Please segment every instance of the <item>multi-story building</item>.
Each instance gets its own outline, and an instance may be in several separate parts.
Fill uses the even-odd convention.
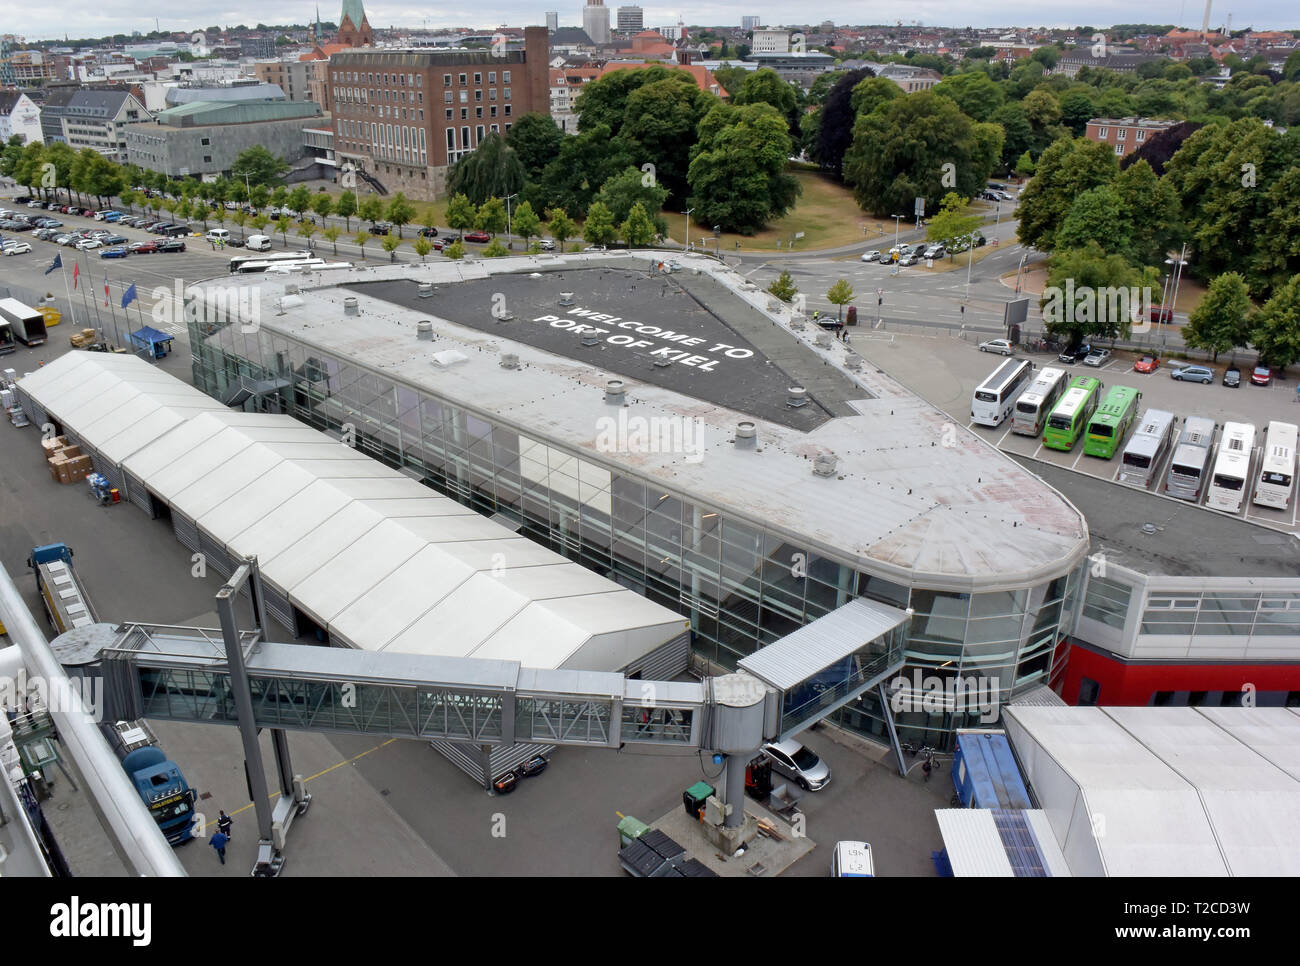
[[[364,11],[362,0],[343,0],[342,10],[336,42],[351,47],[366,47],[373,45],[373,31]]]
[[[43,141],[39,106],[23,91],[0,91],[0,144],[7,144],[11,137],[16,134],[22,138],[24,143],[39,143]]]
[[[53,88],[47,92],[40,106],[40,121],[42,141],[47,144],[62,142],[66,143],[62,124],[63,114],[73,95],[77,92],[77,88],[69,86]]]
[[[602,69],[598,67],[582,66],[554,68],[549,71],[550,83],[550,115],[560,129],[566,133],[575,134],[578,130],[577,126],[578,116],[575,108],[578,97],[583,87],[602,76]]]
[[[125,129],[128,125],[148,120],[149,114],[143,105],[129,90],[79,90],[72,94],[61,111],[62,139],[77,151],[89,146],[117,163],[127,162],[127,145]]]
[[[603,0],[589,0],[582,10],[582,23],[585,33],[597,44],[607,44],[610,40],[610,20],[609,9],[603,5]]]
[[[545,21],[548,32],[553,33],[558,29],[558,12],[554,11],[549,11],[545,13]]]
[[[790,31],[782,29],[754,29],[751,44],[751,52],[756,54],[765,53],[790,53]]]
[[[1095,118],[1088,121],[1086,126],[1085,135],[1088,139],[1112,146],[1115,154],[1122,157],[1138,149],[1148,139],[1179,122],[1171,120],[1155,120],[1147,118],[1129,117],[1127,118]]]
[[[643,9],[639,6],[619,6],[616,11],[617,19],[617,30],[621,32],[632,33],[638,32],[644,29],[644,22]]]
[[[340,164],[351,162],[390,191],[400,190],[415,198],[432,199],[444,193],[447,167],[474,150],[488,133],[506,133],[520,115],[532,112],[547,114],[550,110],[548,34],[544,26],[526,27],[523,50],[353,49],[332,56],[328,66],[336,154]]]
[[[741,22],[741,29],[746,32],[750,32],[758,28],[761,23],[761,17],[757,16],[743,16]]]

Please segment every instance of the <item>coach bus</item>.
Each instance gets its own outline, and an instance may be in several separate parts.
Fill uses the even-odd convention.
[[[1067,451],[1071,449],[1083,431],[1096,408],[1099,394],[1104,385],[1094,377],[1080,376],[1073,380],[1048,417],[1043,436],[1043,444],[1050,448]]]
[[[974,391],[971,409],[971,419],[978,424],[991,427],[999,426],[1011,412],[1015,402],[1029,384],[1032,377],[1033,364],[1027,360],[1007,359]]]
[[[1041,370],[1036,379],[1021,395],[1015,404],[1011,430],[1016,433],[1036,437],[1042,432],[1044,421],[1067,386],[1067,375],[1063,369],[1049,367]]]
[[[1255,505],[1285,509],[1290,505],[1295,474],[1298,425],[1272,420],[1267,427],[1259,475],[1253,498]]]
[[[266,252],[242,255],[231,258],[230,263],[230,274],[264,271],[269,266],[282,263],[316,259],[316,255],[307,251],[287,251],[274,253]]]
[[[1087,425],[1084,448],[1084,454],[1107,459],[1111,459],[1127,435],[1137,415],[1137,405],[1142,393],[1129,387],[1115,386],[1110,389]]]
[[[1186,419],[1174,450],[1164,486],[1165,493],[1174,497],[1195,502],[1200,500],[1210,468],[1210,459],[1216,428],[1214,421],[1205,417],[1191,417]]]
[[[1241,509],[1251,477],[1251,468],[1256,430],[1254,424],[1225,422],[1216,460],[1207,491],[1206,506],[1234,513]]]
[[[1137,427],[1122,454],[1118,482],[1147,489],[1157,472],[1159,465],[1171,447],[1175,418],[1171,412],[1149,408],[1139,420]]]

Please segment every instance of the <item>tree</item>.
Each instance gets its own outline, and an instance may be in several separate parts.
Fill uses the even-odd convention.
[[[608,127],[602,125],[565,139],[555,160],[547,165],[540,180],[528,185],[523,192],[524,198],[532,203],[535,211],[561,207],[572,215],[582,217],[601,185],[633,163],[628,147],[622,139],[613,138]]]
[[[454,164],[448,178],[447,191],[451,194],[465,194],[474,205],[480,205],[493,196],[503,198],[519,192],[525,184],[525,170],[517,154],[498,133],[493,132],[484,137],[474,151]]]
[[[360,248],[363,260],[365,260],[365,245],[374,237],[368,232],[363,230],[356,233],[353,239],[354,243]]]
[[[1047,251],[1054,249],[1056,232],[1064,221],[1075,199],[1085,191],[1109,183],[1117,169],[1112,148],[1107,145],[1079,138],[1059,140],[1050,145],[1038,160],[1034,177],[1021,193],[1018,214],[1020,219],[1019,236],[1022,243]]]
[[[249,217],[242,209],[235,212],[231,215],[231,220],[240,230],[240,239],[242,242],[245,238],[244,229]]]
[[[963,237],[970,237],[984,221],[982,215],[966,215],[965,210],[971,201],[950,191],[941,201],[939,211],[930,219],[926,236],[928,241],[940,241],[950,244]],[[969,248],[968,258],[973,257],[974,245]]]
[[[781,217],[793,207],[801,189],[797,180],[784,171],[791,148],[787,125],[776,109],[767,104],[736,106],[720,103],[700,122],[698,142],[693,150],[688,176],[691,192],[688,207],[694,208],[697,223],[751,235],[771,220]]]
[[[982,192],[1001,155],[1001,130],[995,124],[976,124],[963,114],[951,99],[926,91],[893,100],[877,111],[857,119],[852,146],[844,156],[843,175],[863,209],[880,216],[912,212],[915,197],[926,198],[928,211],[936,210],[939,200],[950,190],[968,198]]]
[[[883,104],[903,95],[901,89],[892,81],[885,78],[870,76],[860,81],[851,91],[850,102],[855,117],[871,113]]]
[[[840,279],[835,282],[826,293],[827,300],[838,307],[837,318],[842,321],[843,307],[854,299],[854,291],[852,285],[845,279]]]
[[[275,226],[275,230],[279,232],[282,236],[282,242],[287,249],[287,233],[291,226],[291,219],[287,216],[282,215],[276,219]]]
[[[853,142],[856,114],[852,101],[854,89],[864,79],[875,76],[875,72],[868,67],[844,73],[827,94],[821,113],[817,140],[813,156],[821,166],[833,174],[837,179],[841,177],[845,153]]]
[[[1025,151],[1017,161],[1014,168],[1014,172],[1017,177],[1024,178],[1030,177],[1035,173],[1036,167],[1036,163],[1031,156],[1029,151]]]
[[[1293,275],[1289,281],[1276,289],[1273,295],[1255,315],[1253,332],[1249,340],[1259,354],[1260,359],[1273,366],[1284,368],[1300,360],[1300,275]]]
[[[495,238],[484,248],[482,253],[483,257],[492,258],[503,257],[508,254],[507,249],[503,246],[498,238]]]
[[[289,192],[288,203],[290,208],[300,217],[305,217],[310,210],[312,199],[312,193],[305,185],[301,185]]]
[[[1300,272],[1300,206],[1295,203],[1300,194],[1300,163],[1295,163],[1272,183],[1268,190],[1264,207],[1272,212],[1265,221],[1257,223],[1260,231],[1251,248],[1247,276],[1253,290],[1269,294],[1288,282],[1291,277]]]
[[[394,235],[390,234],[382,237],[381,242],[381,246],[385,252],[390,255],[390,261],[396,262],[396,251],[402,244],[402,240]]]
[[[767,291],[780,300],[787,303],[791,302],[798,290],[788,270],[783,270],[780,275],[768,286]]]
[[[515,153],[523,167],[526,180],[532,181],[539,179],[543,170],[558,154],[565,135],[548,114],[531,112],[518,117],[506,136],[506,143]]]
[[[427,256],[433,248],[432,244],[426,237],[418,236],[413,243],[413,247],[416,253],[420,258],[422,263],[427,262]]]
[[[288,198],[288,190],[285,186],[281,185],[274,188],[270,194],[270,203],[278,208],[282,208],[286,206]]]
[[[775,71],[769,68],[763,68],[746,74],[739,88],[731,91],[730,103],[738,105],[766,103],[776,108],[787,121],[792,135],[798,134],[799,108],[798,99],[793,86]]]
[[[373,226],[384,217],[384,205],[378,197],[370,196],[361,203],[358,209],[358,217],[362,220],[368,222]]]
[[[250,223],[254,228],[257,233],[262,233],[271,220],[264,215],[258,214],[250,218]],[[165,202],[164,206],[169,203]]]
[[[270,192],[266,186],[262,185],[251,186],[249,193],[249,204],[254,208],[258,210],[264,209],[269,203]]]
[[[524,201],[513,213],[512,225],[514,232],[522,238],[526,248],[531,238],[539,236],[541,232],[541,220],[534,210],[530,202]]]
[[[448,203],[447,210],[447,223],[450,228],[457,231],[462,238],[465,230],[473,227],[477,216],[477,206],[470,201],[464,193],[452,195]]]
[[[557,245],[559,252],[563,253],[566,241],[570,238],[574,237],[577,230],[576,225],[563,209],[552,209],[547,212],[549,230]]]
[[[951,99],[966,116],[977,121],[988,121],[1005,100],[1005,94],[1003,88],[990,79],[982,70],[970,70],[946,77],[931,89],[934,94]]]
[[[321,192],[316,195],[312,202],[311,207],[312,211],[321,219],[321,226],[327,225],[327,219],[334,209],[333,199],[327,193]]]
[[[667,203],[679,210],[685,210],[685,199],[689,190],[687,178],[692,149],[695,145],[700,121],[713,106],[722,102],[710,94],[701,91],[689,73],[674,70],[665,80],[641,86],[627,97],[628,116],[621,127],[619,137],[633,166],[651,177],[651,183],[668,189]],[[618,171],[623,172],[627,165],[621,165]]]
[[[657,217],[669,194],[669,190],[649,175],[633,167],[628,167],[621,173],[612,177],[603,184],[597,198],[610,209],[616,224],[624,221],[635,204],[640,203],[645,211]],[[666,224],[658,227],[666,228]]]
[[[397,192],[389,203],[387,210],[387,218],[397,229],[397,238],[402,238],[401,231],[403,226],[412,222],[416,215],[415,209],[402,192]]]
[[[1188,322],[1182,329],[1183,340],[1187,346],[1212,352],[1215,362],[1220,352],[1246,345],[1251,337],[1249,314],[1251,306],[1245,281],[1240,274],[1230,271],[1212,279],[1205,296],[1189,316]]]
[[[345,230],[350,231],[350,218],[357,212],[357,202],[355,192],[346,191],[340,195],[335,207],[335,212],[337,215],[345,218]]]
[[[274,155],[262,145],[256,145],[240,153],[231,166],[231,177],[236,180],[247,180],[249,184],[272,186],[282,184],[283,175],[289,171],[290,165],[278,156]]]
[[[507,214],[504,202],[501,198],[493,197],[488,199],[479,207],[474,220],[474,227],[481,231],[485,231],[494,235],[504,231],[507,226]]]
[[[1001,126],[1004,133],[1004,139],[1000,162],[1001,170],[1009,170],[1023,154],[1028,153],[1035,145],[1035,132],[1021,103],[1011,102],[1000,106],[992,115],[992,122]]]
[[[437,219],[437,213],[432,205],[426,207],[420,217],[419,224],[424,228],[432,230],[436,235]]]
[[[1060,104],[1062,121],[1070,130],[1075,137],[1085,134],[1087,121],[1097,116],[1091,94],[1086,90],[1080,89],[1067,92],[1061,99]]]
[[[590,132],[600,127],[609,127],[609,137],[616,137],[620,134],[622,125],[631,119],[627,102],[633,93],[643,87],[676,77],[689,79],[693,87],[695,83],[688,72],[657,65],[646,68],[614,70],[584,86],[578,98],[576,108],[579,114],[578,128],[580,133]]]
[[[1115,249],[1137,264],[1160,266],[1167,252],[1181,238],[1179,202],[1172,185],[1159,178],[1146,162],[1142,161],[1128,167],[1117,175],[1111,185],[1130,225],[1124,247]]]
[[[608,208],[602,202],[596,201],[589,207],[586,220],[583,227],[583,238],[590,245],[606,245],[614,240],[616,232],[612,214]]]
[[[443,254],[448,258],[452,260],[459,260],[465,257],[466,250],[462,241],[458,239],[449,246],[444,249]]]
[[[1053,253],[1048,262],[1048,284],[1039,303],[1048,332],[1062,337],[1071,345],[1077,346],[1090,337],[1123,338],[1131,331],[1132,318],[1122,312],[1112,314],[1109,310],[1110,300],[1097,295],[1108,291],[1131,290],[1146,281],[1140,272],[1118,255],[1107,255],[1094,242],[1081,249],[1063,249]],[[1073,294],[1073,303],[1065,299],[1065,294]]]
[[[299,222],[297,229],[297,234],[304,239],[310,251],[312,247],[311,242],[312,237],[318,232],[318,227],[311,221],[304,220]]]
[[[1085,191],[1075,199],[1056,234],[1055,246],[1062,249],[1082,248],[1092,241],[1108,254],[1128,255],[1133,227],[1128,211],[1115,188],[1108,184]]]
[[[621,224],[619,232],[624,241],[631,247],[642,247],[652,244],[657,234],[655,223],[649,216],[641,203],[637,202],[632,207],[627,217]]]
[[[333,255],[338,256],[337,241],[342,232],[336,225],[330,225],[322,230],[322,235],[330,242],[333,247]]]
[[[1026,116],[1035,129],[1042,130],[1060,122],[1062,118],[1062,110],[1058,98],[1049,90],[1038,88],[1027,94],[1021,103]]]

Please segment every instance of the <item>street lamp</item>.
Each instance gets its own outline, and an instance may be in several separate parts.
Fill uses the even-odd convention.
[[[511,210],[510,203],[512,199],[518,196],[518,192],[508,196],[504,199],[507,207],[507,230],[508,248],[512,248],[511,235]]]
[[[689,249],[689,219],[691,214],[695,209],[690,207],[685,214],[685,236],[684,251]]]
[[[1022,271],[1028,256],[1028,251],[1022,251],[1018,265],[1015,289],[1015,294],[1019,294],[1021,290],[1021,277]]]
[[[1178,256],[1172,256],[1164,261],[1172,267],[1173,281],[1173,291],[1166,322],[1166,314],[1162,305],[1161,314],[1162,346],[1166,343],[1168,322],[1172,321],[1173,309],[1176,303],[1183,267],[1189,262],[1186,258],[1188,246],[1184,243]]]
[[[896,223],[895,248],[897,248],[899,243],[899,228],[901,220],[906,215],[894,215],[893,218],[895,219]]]
[[[969,290],[971,278],[971,268],[973,264],[973,260],[975,245],[975,240],[979,232],[976,228],[970,235],[970,243],[968,249],[968,274],[966,282],[966,290],[965,297],[968,302],[969,299]]]

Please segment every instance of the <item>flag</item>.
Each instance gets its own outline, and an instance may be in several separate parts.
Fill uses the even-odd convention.
[[[79,273],[79,262],[74,263],[73,284],[74,290],[77,286],[78,279]]]
[[[50,266],[45,270],[44,274],[47,275],[57,269],[61,268],[62,264],[60,254],[56,252],[55,257]]]
[[[110,307],[110,292],[109,283],[106,278],[104,285],[105,293],[105,307]]]
[[[129,304],[137,298],[137,294],[135,284],[133,283],[129,285],[122,298],[121,307],[125,309]]]

